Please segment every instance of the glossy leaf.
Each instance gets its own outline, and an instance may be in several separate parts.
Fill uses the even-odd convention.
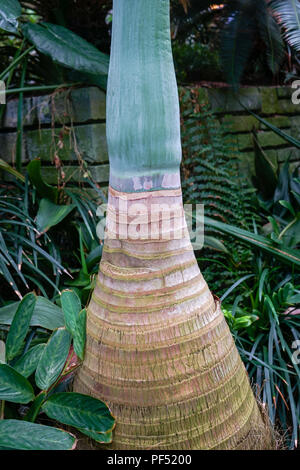
[[[76,325],[79,313],[81,310],[81,302],[78,296],[75,291],[67,289],[63,291],[61,295],[61,301],[62,309],[64,314],[66,327],[69,332],[73,335],[75,334]]]
[[[12,450],[31,450],[35,451],[40,450],[71,450],[75,448],[76,444],[76,438],[71,434],[57,428],[29,422],[11,419],[8,419],[0,421],[0,446]]]
[[[7,361],[11,361],[13,359],[19,354],[29,329],[31,320],[33,313],[36,301],[36,296],[32,293],[28,293],[22,300],[18,306],[17,310],[15,314],[7,337],[6,344],[6,357]]]
[[[35,378],[37,386],[43,390],[47,390],[56,381],[63,369],[68,355],[71,342],[71,336],[64,328],[60,328],[53,333],[46,346],[42,354],[36,370]]]
[[[43,404],[42,409],[49,417],[65,424],[88,431],[105,433],[111,431],[115,425],[115,421],[106,404],[97,399],[90,396],[72,392],[65,392],[63,393],[55,393]]]
[[[27,404],[34,399],[34,394],[33,389],[31,385],[25,377],[24,377],[7,364],[0,364],[0,400],[5,400],[10,402],[17,403]]]
[[[58,224],[75,208],[75,204],[65,205],[58,205],[54,204],[49,200],[44,198],[40,202],[36,221],[38,230],[43,233],[47,231],[52,227]]]
[[[0,29],[10,32],[16,32],[18,25],[18,19],[21,15],[22,11],[20,3],[16,0],[0,0]]]
[[[79,314],[76,324],[73,345],[74,343],[74,349],[77,356],[82,360],[84,359],[85,348],[86,340],[86,325],[87,313],[85,309],[83,309]]]
[[[22,29],[25,36],[40,52],[51,57],[54,62],[64,66],[78,71],[101,75],[107,75],[109,61],[108,56],[100,52],[98,49],[76,34],[61,26],[49,23],[39,23],[41,24],[26,23]]]
[[[62,310],[57,306],[53,303],[44,297],[39,296],[36,298],[36,302],[33,313],[30,323],[31,326],[39,326],[46,329],[50,330],[54,330],[64,326],[64,318]],[[16,312],[20,302],[15,302],[1,308],[0,309],[0,324],[5,325],[10,325]]]
[[[42,354],[46,345],[43,343],[35,346],[29,349],[14,365],[14,369],[22,375],[27,378],[36,370],[38,364]]]

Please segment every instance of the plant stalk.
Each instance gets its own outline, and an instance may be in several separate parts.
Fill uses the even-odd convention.
[[[32,46],[25,51],[10,64],[0,75],[0,80],[4,80],[7,74],[21,62],[34,48],[34,46]]]

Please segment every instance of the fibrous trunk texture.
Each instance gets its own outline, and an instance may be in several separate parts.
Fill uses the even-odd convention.
[[[107,96],[107,136],[110,164],[109,204],[107,214],[107,232],[96,286],[88,308],[86,358],[75,380],[75,390],[100,398],[108,404],[117,421],[111,449],[259,449],[269,447],[269,432],[266,428],[250,386],[248,377],[222,313],[219,301],[214,298],[200,272],[186,228],[180,186],[179,166],[181,157],[179,103],[171,49],[170,33],[169,0],[114,0],[112,43]]]
[[[87,339],[86,357],[75,383],[75,390],[100,398],[108,404],[117,422],[111,449],[258,449],[268,447],[268,435],[245,370],[221,310],[219,301],[213,297],[198,267],[186,228],[180,190],[171,190],[137,193],[121,193],[110,188],[106,239],[96,287],[88,308]]]

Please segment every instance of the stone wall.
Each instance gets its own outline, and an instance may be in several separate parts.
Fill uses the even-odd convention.
[[[96,87],[88,87],[53,93],[49,95],[24,98],[24,126],[23,149],[23,168],[33,158],[41,158],[43,163],[43,173],[49,183],[56,183],[63,178],[66,183],[84,181],[87,174],[87,164],[93,180],[106,186],[108,181],[109,170],[105,131],[105,94]],[[263,126],[242,107],[239,101],[249,109],[265,117],[270,122],[300,140],[300,105],[293,104],[291,100],[292,89],[288,87],[273,88],[269,87],[241,88],[238,98],[227,88],[202,88],[198,89],[199,103],[208,102],[219,121],[225,124],[236,139],[241,155],[241,168],[243,172],[253,173],[254,157],[252,130],[256,129],[259,142],[270,159],[276,164],[280,164],[291,154],[292,167],[300,162],[300,151],[288,144],[281,138]],[[8,101],[2,127],[0,130],[0,158],[13,164],[15,160],[17,132],[17,117],[18,99]]]
[[[209,103],[211,108],[220,122],[225,123],[231,133],[235,136],[241,155],[241,167],[243,172],[248,172],[252,173],[254,169],[254,154],[252,130],[256,128],[258,141],[265,152],[275,165],[283,163],[290,154],[291,167],[300,163],[300,150],[293,147],[278,135],[271,131],[246,111],[240,103],[241,103],[249,109],[267,120],[269,122],[294,137],[300,140],[300,105],[293,104],[291,99],[292,93],[296,91],[290,87],[250,87],[248,88],[241,88],[239,93],[238,98],[227,88],[199,88],[199,101]]]
[[[51,95],[24,98],[23,123],[24,127],[22,168],[24,168],[30,160],[37,158],[42,159],[42,172],[49,183],[65,182],[66,183],[84,181],[87,174],[87,166],[95,182],[108,184],[109,169],[105,130],[105,94],[96,87],[87,87],[59,92],[57,91]],[[7,104],[0,135],[0,157],[11,164],[15,163],[16,155],[18,100],[13,98]]]

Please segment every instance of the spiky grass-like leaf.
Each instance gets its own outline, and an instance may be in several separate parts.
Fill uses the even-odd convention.
[[[290,45],[300,52],[300,4],[298,0],[271,0],[270,6],[276,15],[278,19],[280,24],[284,27],[285,31],[285,36]]]

